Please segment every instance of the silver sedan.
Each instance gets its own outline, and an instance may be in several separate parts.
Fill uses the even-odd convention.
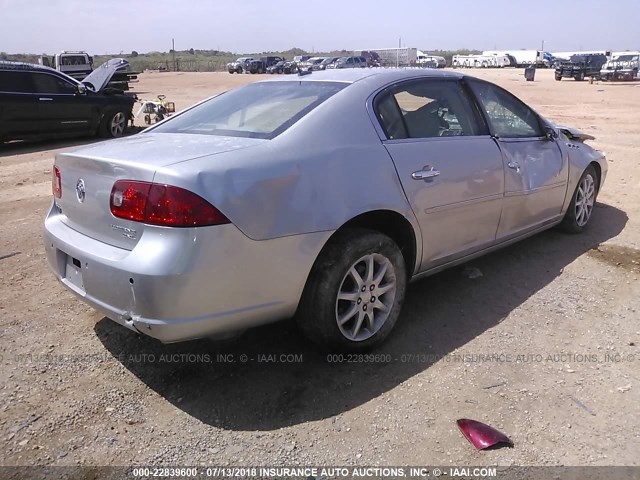
[[[229,333],[291,316],[310,339],[328,348],[355,351],[371,348],[386,339],[397,321],[409,281],[440,271],[557,225],[572,233],[586,228],[608,169],[604,154],[583,142],[591,137],[573,129],[551,123],[501,87],[465,75],[432,70],[360,69],[327,71],[254,83],[209,99],[135,136],[101,143],[57,155],[53,171],[53,203],[45,221],[45,248],[54,275],[80,298],[125,327],[168,343]]]

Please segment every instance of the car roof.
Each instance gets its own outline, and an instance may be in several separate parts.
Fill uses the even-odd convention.
[[[59,73],[58,71],[52,68],[42,65],[23,62],[8,61],[0,61],[0,70],[36,70]]]
[[[13,71],[46,72],[51,73],[63,78],[68,81],[72,83],[79,84],[80,82],[72,77],[64,73],[50,67],[45,66],[38,64],[33,64],[24,62],[4,61],[0,61],[0,71]]]
[[[378,81],[381,85],[401,80],[420,77],[435,78],[446,78],[461,79],[465,75],[455,72],[445,71],[433,69],[413,68],[359,68],[357,69],[334,69],[308,73],[304,75],[278,77],[276,78],[263,80],[263,82],[282,81],[322,81],[331,82],[354,83],[364,79]]]

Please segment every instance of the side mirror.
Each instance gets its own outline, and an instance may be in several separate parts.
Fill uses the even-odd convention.
[[[546,124],[545,129],[545,136],[547,140],[552,141],[558,138],[558,133],[556,129]]]
[[[76,94],[81,95],[85,95],[87,91],[86,88],[86,86],[82,84],[78,85],[76,90]]]

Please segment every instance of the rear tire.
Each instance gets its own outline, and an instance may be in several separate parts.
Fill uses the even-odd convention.
[[[593,212],[598,192],[599,179],[595,169],[592,165],[589,165],[583,173],[576,187],[570,205],[560,226],[566,233],[581,233],[587,226]]]
[[[404,298],[407,279],[404,259],[397,245],[387,236],[375,231],[364,229],[351,229],[339,234],[324,248],[313,267],[303,293],[296,317],[296,322],[304,334],[312,341],[333,351],[358,352],[368,350],[382,343],[387,337],[397,321]]]
[[[585,76],[583,72],[580,72],[574,77],[576,81],[583,81],[585,78]]]

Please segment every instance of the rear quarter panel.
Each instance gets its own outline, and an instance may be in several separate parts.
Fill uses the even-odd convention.
[[[365,79],[346,87],[303,118],[279,136],[257,147],[193,160],[161,168],[157,171],[155,181],[178,184],[194,191],[208,200],[221,211],[248,237],[259,240],[320,231],[335,230],[349,220],[362,213],[374,210],[391,210],[399,213],[411,222],[417,235],[419,230],[405,196],[393,164],[377,135],[366,109],[366,100],[370,91]]]

